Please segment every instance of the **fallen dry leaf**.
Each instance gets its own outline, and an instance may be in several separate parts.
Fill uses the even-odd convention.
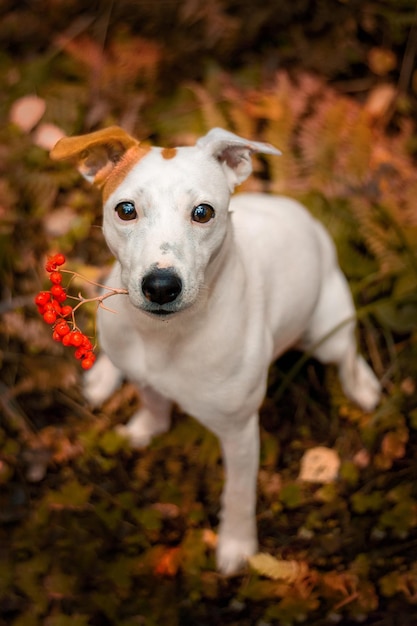
[[[398,93],[397,89],[394,85],[385,83],[377,86],[370,92],[365,105],[365,110],[375,119],[379,119],[385,116],[392,106]]]
[[[337,477],[340,466],[340,459],[336,451],[332,449],[323,446],[319,446],[306,451],[301,460],[301,465],[299,479],[308,482],[326,483],[333,482]]]
[[[177,518],[180,514],[180,507],[174,503],[164,502],[160,502],[152,505],[151,509],[158,511],[164,518],[169,519],[173,519]]]
[[[41,148],[49,151],[54,147],[58,140],[62,138],[65,134],[62,129],[55,125],[50,123],[41,123],[34,133],[33,140],[34,144]]]
[[[161,557],[157,562],[154,568],[154,574],[161,576],[169,576],[167,577],[175,576],[179,568],[180,562],[180,547],[172,547],[174,548],[169,548],[163,553]]]
[[[300,562],[293,560],[287,561],[278,559],[267,553],[258,553],[248,559],[249,565],[260,574],[274,580],[279,580],[291,584],[302,578],[305,578],[308,572],[308,565],[304,562]]]
[[[28,95],[16,100],[11,107],[9,116],[10,122],[16,125],[24,132],[28,133],[38,124],[45,112],[46,108],[46,104],[44,100],[34,95]]]
[[[212,530],[207,528],[203,530],[203,543],[208,547],[213,550],[215,550],[217,546],[218,542],[218,535]]]
[[[397,459],[401,458],[405,455],[406,447],[406,443],[408,442],[409,436],[408,432],[405,427],[394,432],[388,432],[384,437],[381,444],[381,451],[383,455],[389,458],[393,459]]]
[[[364,448],[362,448],[355,454],[353,458],[353,462],[358,468],[363,469],[369,466],[369,465],[371,461],[370,453]]]
[[[380,76],[385,76],[395,68],[397,63],[397,59],[395,53],[391,50],[386,48],[378,47],[374,47],[369,51],[368,58],[368,63],[371,71]]]

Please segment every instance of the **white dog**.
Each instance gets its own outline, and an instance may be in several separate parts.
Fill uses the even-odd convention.
[[[106,284],[128,290],[128,295],[114,296],[111,306],[118,314],[100,309],[98,323],[103,354],[86,378],[85,394],[95,406],[106,400],[125,376],[138,385],[142,406],[123,429],[135,446],[146,446],[155,435],[168,430],[173,401],[219,436],[226,468],[217,553],[218,568],[227,575],[236,572],[257,549],[255,513],[259,448],[258,411],[265,393],[269,364],[291,346],[310,350],[322,363],[336,363],[345,394],[365,410],[373,410],[380,396],[380,386],[373,372],[357,352],[355,338],[355,314],[348,285],[338,266],[334,247],[324,228],[300,204],[288,198],[246,193],[231,198],[232,190],[252,172],[251,153],[281,154],[272,145],[249,141],[217,127],[198,140],[196,146],[174,148],[144,147],[117,126],[83,136],[61,139],[50,154],[55,159],[75,159],[83,176],[102,188],[104,208],[104,237],[117,260]]]

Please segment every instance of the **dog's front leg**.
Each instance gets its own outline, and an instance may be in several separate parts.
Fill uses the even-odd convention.
[[[230,429],[230,423],[226,433],[218,433],[222,447],[225,470],[225,484],[222,496],[221,518],[217,551],[217,562],[219,570],[226,575],[230,575],[236,572],[244,565],[247,558],[255,553],[257,549],[256,515],[256,491],[259,460],[259,436],[258,415],[254,414],[243,427],[240,423],[236,425],[236,429]]]
[[[172,406],[172,402],[158,393],[152,387],[139,387],[141,407],[132,417],[126,425],[118,426],[118,432],[129,439],[132,446],[137,448],[146,447],[151,442],[152,438],[167,431],[170,426]]]
[[[83,391],[85,397],[92,407],[98,407],[109,398],[121,383],[123,378],[121,371],[115,366],[104,352],[101,352],[96,364],[93,368],[84,374],[83,385]]]

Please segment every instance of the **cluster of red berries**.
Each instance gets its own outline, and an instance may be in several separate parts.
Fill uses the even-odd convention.
[[[93,345],[86,335],[77,329],[73,321],[67,321],[69,317],[72,317],[73,307],[69,305],[63,305],[68,296],[66,290],[62,285],[62,273],[59,268],[64,264],[66,260],[64,254],[58,253],[48,258],[45,268],[49,275],[52,285],[49,291],[40,291],[35,298],[35,302],[41,315],[46,323],[52,326],[53,330],[52,336],[54,340],[60,342],[65,346],[71,346],[76,348],[74,355],[77,359],[81,360],[81,366],[86,370],[90,369],[93,365],[96,359],[93,349]]]

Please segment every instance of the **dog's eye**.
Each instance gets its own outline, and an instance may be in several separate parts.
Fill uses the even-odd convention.
[[[195,207],[192,212],[192,220],[199,223],[206,223],[215,217],[215,212],[212,206],[203,203]]]
[[[121,220],[126,221],[136,219],[137,214],[134,203],[129,201],[123,201],[116,205],[115,210],[118,216]]]

